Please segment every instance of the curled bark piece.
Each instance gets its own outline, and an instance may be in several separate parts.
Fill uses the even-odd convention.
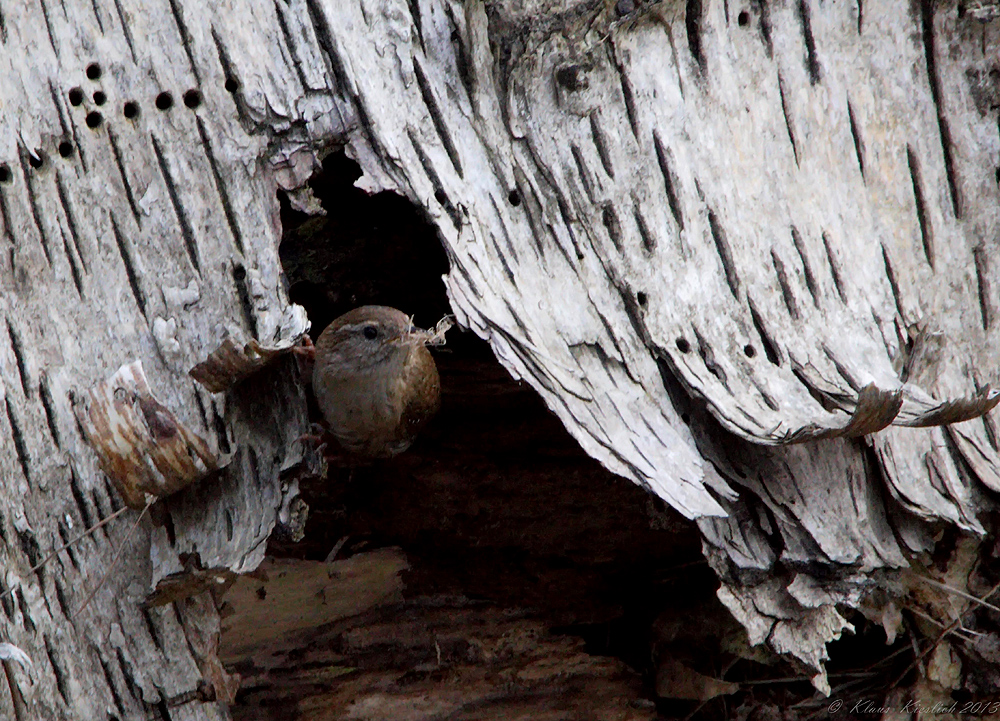
[[[901,388],[893,391],[880,389],[873,383],[864,387],[859,394],[857,406],[850,422],[841,435],[849,437],[858,437],[879,431],[888,426],[894,421],[899,413],[903,403],[903,394]]]
[[[270,345],[264,345],[253,339],[242,346],[231,338],[227,339],[203,361],[192,368],[188,374],[211,392],[216,393],[224,392],[240,381],[255,373],[281,356],[291,351],[302,339],[311,327],[303,307],[293,304],[287,311],[277,334],[278,339]]]
[[[859,437],[879,431],[893,423],[899,413],[903,403],[903,394],[901,389],[893,390],[882,390],[872,383],[862,388],[858,396],[857,404],[849,422],[844,426],[837,428],[824,428],[814,425],[803,428],[783,439],[782,443],[795,443],[818,439],[843,436],[848,437]]]
[[[152,395],[140,360],[123,366],[112,376],[89,391],[86,403],[77,405],[74,409],[86,433],[87,440],[96,452],[102,469],[113,481],[128,506],[141,510],[147,503],[147,495],[164,498],[226,465],[231,456],[216,453],[205,440],[183,425],[175,415]]]
[[[945,425],[961,422],[977,418],[989,412],[1000,403],[1000,391],[994,390],[987,385],[974,395],[945,401],[922,412],[913,411],[900,416],[896,424],[911,427],[923,427]]]

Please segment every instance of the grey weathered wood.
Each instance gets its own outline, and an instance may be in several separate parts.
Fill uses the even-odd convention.
[[[279,230],[273,178],[261,169],[268,139],[243,127],[210,31],[191,10],[144,7],[142,3],[37,3],[4,5],[0,27],[1,74],[0,163],[8,172],[0,187],[4,251],[0,256],[1,372],[3,389],[0,522],[3,589],[17,589],[1,603],[0,636],[25,651],[34,666],[9,675],[24,703],[18,710],[0,683],[0,717],[23,719],[141,718],[157,704],[172,718],[227,718],[226,705],[190,695],[204,681],[215,682],[221,699],[226,691],[212,647],[198,639],[218,624],[213,603],[204,596],[145,611],[138,606],[157,580],[181,569],[180,553],[196,553],[201,566],[224,573],[255,569],[283,501],[279,472],[296,462],[301,451],[294,441],[305,429],[304,397],[287,366],[252,379],[228,396],[207,393],[187,373],[227,337],[273,343],[287,305],[277,253]],[[147,520],[123,554],[123,560],[87,609],[71,619],[108,564],[136,514],[126,515],[33,574],[26,572],[43,555],[120,505],[74,418],[72,404],[121,365],[141,359],[154,395],[214,448],[237,454],[227,469],[167,504],[171,524],[154,527]],[[199,107],[186,108],[182,95],[194,87],[202,93]],[[172,93],[174,108],[159,111],[154,103],[160,91]],[[137,103],[138,117],[125,117],[127,102]],[[88,78],[88,65],[100,66],[100,78]],[[72,89],[81,88],[83,101],[74,107]]]
[[[977,418],[996,403],[995,347],[998,133],[988,77],[997,44],[997,26],[958,16],[957,7],[885,3],[863,8],[844,4],[770,3],[740,8],[724,3],[652,3],[632,17],[617,19],[612,9],[570,3],[554,8],[420,2],[409,5],[310,7],[309,18],[358,116],[348,146],[367,172],[364,187],[397,189],[424,207],[436,221],[453,263],[447,286],[459,320],[487,338],[509,370],[531,382],[587,450],[614,470],[645,484],[689,516],[716,515],[723,509],[781,536],[781,558],[750,528],[708,535],[709,550],[773,573],[807,562],[825,563],[836,581],[818,590],[807,576],[755,585],[717,563],[732,599],[744,598],[742,620],[766,630],[760,636],[819,670],[824,644],[848,627],[833,604],[854,604],[871,570],[907,562],[887,519],[912,552],[928,548],[922,520],[944,519],[974,533],[983,531],[977,516],[989,503],[979,489],[996,487],[998,458],[992,421]],[[720,478],[701,457],[719,454],[731,469],[739,459],[729,433],[765,445],[866,434],[865,441],[818,440],[803,450],[759,450],[752,464]],[[703,400],[712,418],[685,424],[674,406],[690,395]],[[777,522],[740,510],[759,496]],[[889,486],[883,499],[875,458]],[[946,429],[918,427],[969,420]],[[743,490],[734,506],[731,487]]]
[[[177,554],[197,550],[204,566],[242,572],[256,566],[282,500],[277,471],[295,462],[305,412],[299,387],[278,368],[227,397],[208,395],[185,375],[228,336],[272,342],[286,305],[277,257],[278,219],[274,188],[301,186],[331,142],[343,144],[364,169],[363,188],[397,190],[424,209],[437,225],[452,264],[446,283],[458,320],[487,339],[510,372],[529,381],[590,454],[700,521],[728,604],[758,638],[820,670],[825,642],[847,627],[833,604],[854,604],[873,570],[903,565],[908,552],[930,547],[925,522],[941,520],[981,533],[982,487],[1000,489],[1000,461],[985,383],[997,384],[998,90],[993,75],[1000,28],[950,4],[658,2],[623,18],[601,3],[491,4],[442,0],[171,3],[48,1],[3,7],[0,159],[13,177],[0,186],[7,253],[0,254],[2,375],[4,586],[20,586],[17,603],[5,602],[4,639],[27,651],[36,668],[12,673],[39,717],[86,716],[108,705],[127,716],[145,702],[186,693],[202,676],[180,640],[186,633],[174,610],[154,611],[149,625],[135,606],[154,580],[182,568]],[[141,358],[154,391],[187,425],[237,453],[227,472],[170,502],[175,536],[146,527],[113,580],[78,621],[65,618],[81,595],[80,573],[105,564],[126,522],[60,556],[60,566],[27,578],[32,560],[114,506],[106,484],[76,429],[68,398]],[[826,588],[791,570],[806,562],[828,566]],[[153,102],[160,91],[173,94],[174,108],[160,112]],[[181,96],[194,87],[203,99],[192,111]],[[138,102],[139,117],[123,118],[124,102]],[[104,70],[97,82],[85,77],[92,61]],[[83,105],[68,103],[73,87],[84,89]],[[104,114],[99,128],[87,127],[88,112]],[[74,153],[62,159],[56,148],[65,138]]]

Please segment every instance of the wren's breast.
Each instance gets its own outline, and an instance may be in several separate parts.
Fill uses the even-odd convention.
[[[329,431],[349,453],[372,458],[389,458],[407,449],[419,430],[438,408],[440,394],[437,370],[432,357],[423,346],[412,347],[406,357],[375,372],[333,373],[329,367],[316,366],[313,381],[316,398],[329,427]]]

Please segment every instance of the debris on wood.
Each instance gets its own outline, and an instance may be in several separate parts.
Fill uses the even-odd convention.
[[[18,647],[8,642],[0,642],[0,660],[7,661],[12,661],[16,662],[26,669],[32,666],[31,660],[27,654]]]

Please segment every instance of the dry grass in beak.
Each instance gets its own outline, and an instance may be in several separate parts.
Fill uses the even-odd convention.
[[[453,316],[448,315],[442,318],[435,326],[433,330],[424,331],[427,335],[425,341],[425,345],[438,346],[443,346],[446,342],[445,333],[455,325]]]
[[[411,320],[410,329],[405,337],[409,342],[431,346],[440,346],[445,345],[446,341],[445,335],[448,330],[454,326],[453,316],[444,316],[433,328],[426,330],[414,327]]]

